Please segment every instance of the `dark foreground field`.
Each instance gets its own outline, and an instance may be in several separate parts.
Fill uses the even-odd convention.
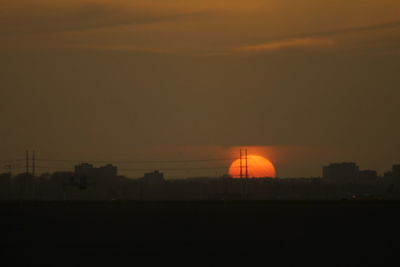
[[[182,261],[188,266],[200,264],[204,266],[221,265],[243,262],[247,266],[254,266],[250,262],[257,260],[263,262],[262,266],[272,263],[292,262],[292,266],[298,266],[302,263],[316,263],[320,266],[394,266],[393,261],[400,261],[400,249],[400,202],[371,201],[367,202],[346,201],[334,202],[250,202],[35,202],[0,202],[1,221],[0,225],[2,260],[8,262],[7,266],[14,264],[82,266],[91,266],[101,264],[117,266],[122,263],[133,266],[142,261],[152,262],[162,260],[166,264],[171,261]]]

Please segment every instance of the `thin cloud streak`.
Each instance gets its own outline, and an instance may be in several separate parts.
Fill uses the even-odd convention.
[[[285,49],[296,48],[316,48],[327,47],[335,45],[335,42],[332,38],[337,35],[356,33],[372,31],[384,30],[389,29],[400,27],[400,21],[391,21],[393,22],[358,27],[354,27],[335,30],[322,32],[313,33],[309,33],[304,35],[290,36],[281,37],[278,39],[272,39],[261,43],[243,46],[236,47],[231,50],[234,52],[252,52],[273,51],[277,51]]]
[[[358,27],[352,27],[334,30],[328,31],[309,33],[299,35],[281,36],[277,38],[266,40],[266,42],[277,42],[286,40],[303,39],[320,39],[324,38],[333,37],[337,35],[362,32],[382,30],[396,28],[400,27],[400,21],[391,21],[393,22],[370,25]]]
[[[272,51],[276,51],[291,48],[302,48],[321,47],[325,47],[334,45],[334,41],[330,39],[324,38],[305,38],[301,39],[297,39],[285,40],[274,42],[269,42],[260,44],[245,46],[238,47],[233,49],[234,51],[243,52],[251,52]]]
[[[88,50],[104,52],[126,52],[141,53],[162,54],[170,54],[173,52],[167,50],[151,48],[127,45],[99,45],[93,44],[95,45],[73,45],[65,46],[64,48],[80,50]]]

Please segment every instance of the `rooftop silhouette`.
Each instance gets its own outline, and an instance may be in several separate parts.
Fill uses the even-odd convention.
[[[228,175],[222,175],[214,177],[203,177],[180,179],[165,176],[163,172],[158,170],[143,173],[143,177],[129,178],[118,174],[118,167],[110,163],[96,168],[92,163],[80,163],[74,166],[74,171],[56,171],[52,173],[44,173],[40,175],[34,175],[33,170],[35,163],[26,166],[28,172],[12,175],[9,171],[0,175],[0,199],[7,200],[102,200],[183,200],[264,199],[358,199],[400,199],[400,165],[393,165],[392,169],[380,177],[375,170],[360,170],[356,163],[349,162],[332,163],[322,168],[322,177],[272,178],[233,178]]]

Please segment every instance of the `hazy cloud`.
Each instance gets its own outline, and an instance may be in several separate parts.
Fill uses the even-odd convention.
[[[73,45],[65,46],[65,48],[70,48],[80,50],[88,50],[101,51],[132,52],[152,53],[153,54],[167,54],[172,52],[166,50],[153,48],[136,46],[128,45],[110,45],[94,44],[92,45]]]
[[[358,33],[363,32],[374,31],[390,29],[400,27],[400,21],[393,21],[391,22],[378,24],[356,27],[352,27],[333,30],[320,32],[311,33],[307,33],[302,35],[294,36],[290,36],[282,37],[278,40],[270,40],[273,41],[278,41],[288,39],[322,39],[330,37],[333,37],[337,35],[345,34]]]
[[[371,25],[359,27],[354,27],[334,30],[322,32],[313,33],[309,33],[303,36],[300,35],[296,36],[288,36],[282,37],[278,39],[256,44],[241,46],[233,48],[233,51],[238,52],[251,52],[272,51],[276,51],[285,49],[296,48],[318,48],[327,47],[335,45],[335,41],[333,39],[336,35],[356,33],[362,32],[383,30],[388,29],[400,27],[400,21],[393,21],[393,22]]]
[[[305,38],[301,39],[297,39],[285,40],[273,42],[269,42],[260,44],[245,46],[238,47],[234,49],[234,51],[245,52],[250,52],[271,51],[275,51],[290,48],[301,48],[320,47],[324,47],[333,45],[334,41],[330,39],[324,38]]]
[[[77,4],[67,7],[31,4],[25,7],[13,8],[4,8],[0,13],[0,34],[10,34],[41,33],[71,31],[92,29],[128,25],[143,24],[174,20],[178,19],[205,15],[211,13],[207,11],[186,11],[155,9],[143,7],[134,8],[112,3],[99,3],[89,2],[91,3]]]
[[[315,37],[318,36],[331,36],[339,34],[353,33],[369,31],[382,30],[400,27],[400,21],[392,21],[392,22],[370,25],[358,27],[353,27],[335,30],[325,32],[315,33],[311,35]]]

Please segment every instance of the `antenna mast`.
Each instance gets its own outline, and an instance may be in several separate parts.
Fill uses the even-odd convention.
[[[29,152],[30,151],[26,150],[26,172],[28,175],[29,171]]]
[[[32,154],[32,176],[35,177],[35,171],[36,167],[35,160],[35,151],[33,151]]]
[[[245,177],[247,180],[248,176],[248,160],[247,147],[245,150]]]
[[[242,162],[242,149],[240,149],[240,180],[241,190],[242,200],[244,197],[244,187],[243,178],[243,174],[242,167],[243,169]]]
[[[244,178],[243,177],[242,170],[242,149],[240,149],[240,179]]]
[[[245,182],[245,197],[247,200],[248,196],[248,160],[247,147],[245,150],[245,179],[246,177]]]

